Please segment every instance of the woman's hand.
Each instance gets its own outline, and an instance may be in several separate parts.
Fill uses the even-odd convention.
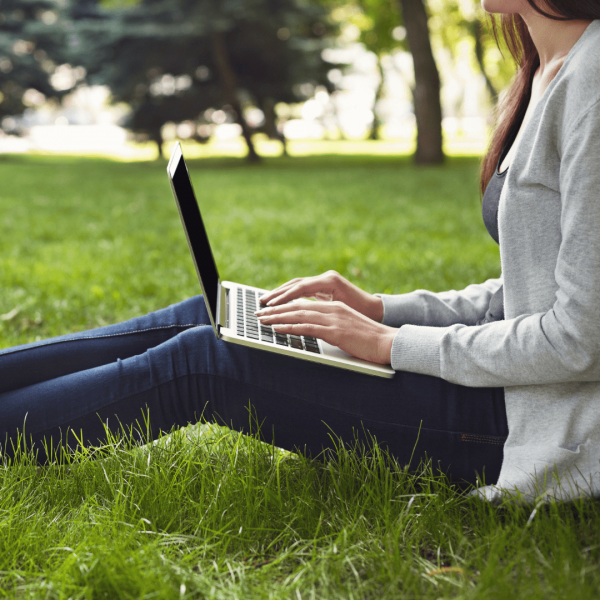
[[[381,299],[366,292],[351,283],[335,271],[329,271],[323,274],[314,277],[296,278],[286,283],[265,295],[261,299],[261,303],[270,306],[278,306],[300,298],[312,298],[325,301],[339,301],[372,320],[380,323],[383,318],[383,304]]]
[[[358,358],[381,364],[390,364],[392,343],[398,330],[379,323],[340,301],[327,302],[302,300],[280,306],[263,308],[255,313],[263,325],[272,325],[275,332],[316,337],[349,353]]]

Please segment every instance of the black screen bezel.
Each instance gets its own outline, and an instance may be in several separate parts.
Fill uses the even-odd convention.
[[[211,322],[218,337],[218,312],[219,306],[220,280],[217,268],[188,170],[179,144],[178,142],[173,152],[168,168],[168,172],[174,197],[176,202],[190,251],[203,294]]]

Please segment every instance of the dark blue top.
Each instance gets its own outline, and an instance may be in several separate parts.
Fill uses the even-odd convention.
[[[482,207],[483,220],[487,230],[492,238],[499,244],[498,219],[498,213],[500,197],[502,192],[508,171],[508,168],[500,174],[496,168],[495,172],[488,185],[483,196]],[[501,164],[502,159],[498,162]]]
[[[485,226],[491,237],[499,244],[498,217],[498,213],[500,198],[509,168],[502,172],[498,171],[511,146],[516,136],[514,127],[502,152],[494,173],[486,188],[482,202],[482,213]],[[476,324],[480,325],[495,321],[504,320],[504,305],[503,286],[501,286],[491,298],[488,310],[484,318]]]
[[[500,173],[501,165],[515,141],[522,122],[521,120],[517,120],[513,125],[501,153],[493,175],[485,190],[482,202],[482,210],[484,223],[488,232],[499,245],[498,218],[498,211],[500,198],[509,168]]]

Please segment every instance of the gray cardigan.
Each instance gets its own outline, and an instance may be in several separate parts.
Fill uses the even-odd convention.
[[[508,492],[529,501],[541,495],[565,499],[600,492],[600,21],[594,21],[569,53],[562,68],[544,94],[517,148],[500,201],[499,226],[502,278],[464,289],[436,294],[421,290],[398,296],[383,296],[385,324],[400,327],[392,348],[392,368],[440,377],[455,383],[473,387],[504,386],[509,430],[499,482],[480,491],[492,500]],[[490,297],[504,283],[505,320],[477,326],[489,306]]]

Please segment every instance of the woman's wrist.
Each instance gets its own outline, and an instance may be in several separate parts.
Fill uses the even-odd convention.
[[[366,308],[363,314],[373,320],[379,323],[382,323],[384,316],[384,310],[383,303],[382,299],[378,296],[367,294],[366,303]]]
[[[384,325],[385,330],[380,337],[378,347],[378,363],[387,365],[391,364],[391,356],[393,344],[398,330]]]

